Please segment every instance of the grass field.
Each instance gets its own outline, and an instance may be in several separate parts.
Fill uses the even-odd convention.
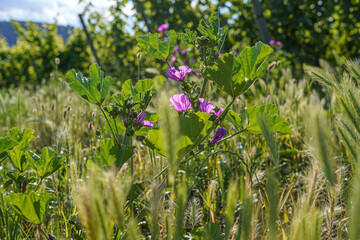
[[[169,98],[181,90],[187,93],[197,88],[170,80],[160,84],[155,80],[127,81],[117,85],[113,80],[110,90],[106,89],[108,78],[103,77],[95,64],[90,67],[91,77],[89,88],[81,88],[73,72],[63,75],[56,72],[52,78],[36,87],[23,86],[0,90],[1,133],[0,144],[1,169],[0,174],[0,239],[296,239],[360,239],[360,180],[357,174],[360,151],[358,140],[360,136],[360,66],[358,61],[342,59],[343,65],[331,67],[324,64],[322,68],[306,67],[302,79],[293,79],[291,69],[267,62],[262,74],[247,91],[237,95],[219,90],[222,82],[209,81],[206,90],[207,99],[224,112],[217,116],[196,110],[196,103],[191,103],[193,110],[175,111],[170,105]],[[227,129],[226,135],[215,141],[213,135],[217,126]],[[224,53],[214,65],[234,59],[233,55]],[[202,82],[201,77],[190,72],[191,81]],[[149,128],[142,120],[155,123]],[[140,119],[140,112],[146,113],[146,117]],[[208,75],[216,74],[215,66]],[[96,79],[101,82],[92,85]]]

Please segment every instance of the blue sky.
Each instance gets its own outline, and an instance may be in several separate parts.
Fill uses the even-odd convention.
[[[59,25],[70,25],[78,28],[80,24],[78,17],[78,13],[82,12],[86,3],[79,4],[77,0],[0,0],[0,21],[7,21],[11,19],[25,21],[33,21],[45,23],[53,23],[56,18]],[[116,2],[113,0],[91,0],[94,7],[106,17],[110,19],[108,8]],[[134,14],[132,10],[133,4],[129,3],[124,10],[126,14],[132,15]]]

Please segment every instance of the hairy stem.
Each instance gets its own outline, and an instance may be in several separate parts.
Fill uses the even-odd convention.
[[[112,134],[114,138],[116,143],[119,147],[119,148],[121,147],[120,143],[119,143],[115,133],[107,116],[102,106],[100,104],[99,107],[105,118],[108,124]]]

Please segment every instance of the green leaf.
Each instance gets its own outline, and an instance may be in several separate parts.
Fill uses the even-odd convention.
[[[17,142],[13,140],[8,138],[9,137],[1,137],[0,140],[0,153],[3,153],[13,148],[17,145]]]
[[[243,117],[231,110],[229,110],[228,114],[227,114],[225,119],[231,123],[232,123],[232,124],[238,131],[242,126],[242,122],[243,122],[242,118]]]
[[[81,72],[76,73],[76,71],[72,70],[67,73],[67,78],[70,83],[69,86],[79,94],[83,98],[89,102],[94,104],[101,105],[104,101],[108,93],[111,82],[111,78],[108,76],[104,78],[104,74],[100,67],[96,64],[92,64],[89,69],[90,69],[90,78],[84,77]]]
[[[227,53],[222,55],[215,64],[214,66],[207,67],[205,70],[205,74],[213,80],[219,87],[221,89],[229,94],[234,98],[245,92],[254,82],[262,71],[265,69],[268,61],[267,59],[272,52],[273,51],[271,47],[258,41],[254,47],[245,49],[241,52],[239,57],[235,58],[233,54]]]
[[[121,106],[125,107],[125,103],[128,99],[132,98],[132,100],[138,103],[139,103],[139,108],[143,110],[147,107],[151,99],[155,92],[152,79],[146,79],[142,80],[139,80],[135,85],[135,87],[132,83],[132,80],[128,80],[123,83],[121,92],[115,95],[113,95],[113,99]]]
[[[164,136],[163,131],[162,131],[159,129],[153,129],[148,132],[148,136],[144,141],[144,145],[148,147],[156,152],[161,155],[164,156],[166,155],[166,149],[164,145]]]
[[[184,117],[179,116],[180,130],[180,137],[177,141],[177,155],[179,159],[186,154],[191,150],[193,145],[198,145],[202,139],[206,136],[208,131],[212,126],[212,121],[208,121],[211,115],[206,113],[199,112],[195,113],[191,113]],[[149,131],[147,140],[146,138],[144,144],[163,156],[166,156],[164,137],[162,131],[158,129],[154,129]]]
[[[209,18],[208,23],[203,19],[201,19],[199,25],[197,29],[201,33],[205,36],[214,41],[216,41],[218,37],[220,29],[220,23],[219,12],[216,12]]]
[[[20,150],[16,148],[7,152],[12,162],[14,167],[15,167],[20,171],[22,172],[28,169],[30,165],[26,158],[26,156],[23,151]]]
[[[191,149],[193,145],[198,145],[202,139],[206,136],[208,131],[213,125],[212,121],[209,121],[211,114],[206,113],[202,112],[195,113],[191,113],[184,117],[179,117],[180,128],[180,132],[181,136],[177,143],[178,149],[178,156],[179,158],[185,155]]]
[[[35,136],[33,136],[34,132],[34,130],[30,129],[24,129],[22,133],[19,128],[13,128],[7,132],[7,134],[8,138],[16,142],[17,143],[16,148],[20,149],[22,150],[27,148],[29,144],[35,140]]]
[[[219,12],[216,12],[209,18],[208,23],[203,19],[202,18],[197,29],[201,33],[217,45],[216,47],[218,52],[220,52],[223,46],[228,30],[227,28],[221,27],[220,26],[220,16]]]
[[[258,118],[262,117],[263,121],[265,122],[266,126],[270,132],[277,132],[287,134],[291,134],[291,129],[288,123],[284,121],[284,118],[278,115],[278,109],[275,105],[271,104],[264,104],[266,105],[249,107],[246,111],[246,115],[248,119],[248,123],[246,127],[247,131],[254,134],[262,134],[260,119]]]
[[[0,154],[16,147],[18,149],[22,150],[28,147],[28,146],[31,142],[35,140],[35,136],[33,136],[34,130],[30,129],[24,129],[22,133],[19,128],[13,128],[7,132],[7,136],[5,137],[1,137],[0,140]]]
[[[128,147],[124,145],[120,148],[114,143],[112,139],[105,139],[100,141],[100,145],[98,149],[97,150],[97,157],[92,161],[97,165],[102,168],[106,168],[114,166],[119,170],[123,165],[134,153],[134,148],[136,147]]]
[[[57,157],[55,152],[50,150],[46,147],[45,146],[42,150],[41,155],[39,156],[35,153],[31,151],[26,152],[26,156],[32,166],[36,171],[37,173],[41,178],[45,178],[49,176],[59,169],[62,165],[65,158],[58,156]]]
[[[191,31],[191,30],[187,28],[185,31],[185,33],[181,33],[177,34],[177,38],[180,40],[188,42],[190,44],[195,44],[195,41],[197,36],[197,32],[195,31]]]
[[[168,32],[168,37],[163,41],[160,40],[161,35],[158,33],[153,34],[149,33],[148,35],[144,36],[137,36],[138,46],[149,54],[158,59],[161,60],[165,61],[174,50],[174,46],[173,46],[176,42],[177,36],[176,32],[174,30],[170,30],[172,31]]]
[[[15,211],[19,214],[27,219],[31,222],[38,225],[42,223],[43,220],[48,207],[48,205],[51,195],[50,193],[43,193],[37,194],[32,192],[28,195],[21,193],[11,193],[5,197],[7,204]]]

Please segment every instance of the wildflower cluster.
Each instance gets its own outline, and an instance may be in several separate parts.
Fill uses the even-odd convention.
[[[283,45],[281,41],[270,40],[269,45],[272,46],[276,44],[276,46],[281,47]]]

